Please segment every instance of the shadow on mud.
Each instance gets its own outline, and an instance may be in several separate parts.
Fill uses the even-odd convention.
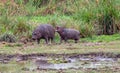
[[[14,55],[9,55],[1,54],[0,57],[0,63],[4,64],[8,64],[12,61],[16,61],[16,63],[22,62],[26,61],[25,62],[29,61],[29,65],[25,65],[23,69],[22,67],[22,70],[33,70],[48,69],[56,70],[65,69],[95,69],[108,68],[112,69],[110,68],[116,68],[120,70],[120,54],[106,53],[105,53],[99,52],[101,53],[96,53],[80,54],[34,54],[22,55],[18,54]]]

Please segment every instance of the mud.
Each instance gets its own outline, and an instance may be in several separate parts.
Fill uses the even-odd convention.
[[[24,62],[29,61],[29,66],[27,65],[23,68],[21,69],[24,70],[39,70],[43,69],[52,70],[50,69],[54,70],[69,69],[100,69],[107,68],[111,69],[116,68],[118,70],[120,70],[120,54],[108,53],[98,52],[100,53],[95,53],[79,54],[74,54],[76,53],[72,54],[46,54],[48,53],[42,54],[30,54],[24,55],[20,54],[10,55],[4,54],[0,54],[0,63],[4,64],[8,64],[12,61],[21,62],[26,61]]]

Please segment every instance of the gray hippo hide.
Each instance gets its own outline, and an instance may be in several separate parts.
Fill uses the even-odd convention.
[[[80,32],[78,30],[74,29],[67,28],[59,26],[56,27],[56,32],[58,32],[60,36],[61,40],[60,38],[61,42],[60,40],[61,44],[63,39],[65,41],[66,43],[68,39],[71,39],[75,41],[76,44],[80,38]]]
[[[45,39],[47,45],[48,43],[51,39],[51,43],[52,42],[55,36],[55,30],[53,26],[49,24],[42,24],[40,25],[36,28],[35,29],[32,34],[32,38],[33,40],[37,40],[38,45],[41,39]]]

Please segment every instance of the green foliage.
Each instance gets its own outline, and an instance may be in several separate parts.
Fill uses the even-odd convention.
[[[14,35],[7,33],[4,34],[0,36],[0,41],[3,41],[7,42],[12,43],[16,42],[16,39]]]
[[[6,47],[22,47],[22,44],[18,43],[14,43],[14,44],[9,43],[4,46]]]
[[[91,24],[82,23],[79,27],[79,30],[81,34],[81,37],[93,37],[91,36],[95,34],[95,30],[93,25]]]
[[[97,36],[95,35],[91,37],[86,38],[82,38],[81,41],[82,42],[108,42],[118,40],[120,40],[120,34],[115,34],[113,35],[105,35]]]
[[[27,34],[29,34],[29,30],[30,31],[32,27],[27,23],[27,20],[20,18],[18,18],[16,23],[13,28],[13,33],[16,35],[22,35],[26,33]],[[16,32],[16,30],[17,30],[17,31]]]
[[[118,0],[99,0],[96,2],[97,0],[15,0],[14,4],[10,2],[10,0],[4,4],[0,3],[0,26],[3,26],[1,27],[0,28],[0,34],[2,34],[8,31],[10,31],[10,32],[18,37],[27,36],[27,37],[31,37],[31,33],[33,29],[33,28],[42,23],[43,24],[49,23],[53,25],[54,26],[58,25],[67,27],[68,28],[72,28],[76,29],[80,31],[82,37],[93,37],[91,36],[99,33],[100,34],[112,34],[117,32],[120,30],[120,26],[119,22],[120,14],[119,10],[120,4],[119,6],[120,1]],[[99,31],[101,32],[98,32]]]
[[[34,11],[36,10],[36,6],[33,6],[33,1],[35,0],[29,0],[29,2],[25,4],[25,9],[27,13],[28,16],[33,15]]]
[[[101,27],[105,29],[102,29],[102,34],[112,34],[116,32],[117,30],[116,24],[115,23],[118,18],[118,14],[117,10],[115,6],[116,6],[115,3],[115,1],[113,0],[101,0],[98,7],[99,9],[99,14],[100,16],[98,18],[99,25],[103,26]]]

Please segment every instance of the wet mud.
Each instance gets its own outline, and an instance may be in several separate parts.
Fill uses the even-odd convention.
[[[12,61],[16,61],[16,63],[23,62],[27,62],[28,60],[29,64],[30,65],[25,65],[23,69],[22,67],[22,70],[44,70],[42,69],[49,70],[54,70],[69,69],[100,69],[107,68],[111,69],[116,68],[114,69],[120,70],[120,54],[108,53],[98,52],[100,53],[93,53],[79,54],[73,53],[75,54],[46,54],[48,53],[40,54],[30,54],[24,55],[20,54],[10,55],[4,54],[0,54],[0,63],[4,64],[8,64]]]

